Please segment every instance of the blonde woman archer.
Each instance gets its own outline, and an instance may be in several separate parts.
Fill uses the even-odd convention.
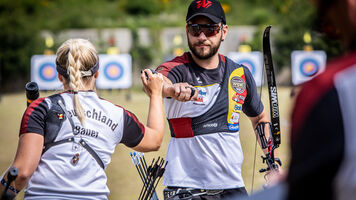
[[[38,99],[30,104],[23,116],[20,129],[18,148],[14,161],[11,166],[18,167],[18,177],[11,185],[9,192],[12,198],[27,185],[25,192],[25,199],[107,199],[109,190],[106,184],[107,180],[105,169],[110,162],[112,153],[117,145],[121,143],[132,149],[143,152],[158,150],[162,142],[164,129],[164,120],[162,106],[162,85],[163,79],[160,74],[152,74],[151,70],[146,70],[141,75],[143,86],[150,99],[147,125],[143,125],[134,114],[123,108],[101,98],[94,91],[95,81],[98,76],[99,61],[97,53],[94,47],[88,40],[80,39],[69,39],[58,48],[56,61],[59,80],[63,83],[64,92],[47,97]],[[1,178],[0,193],[5,189],[7,169]]]

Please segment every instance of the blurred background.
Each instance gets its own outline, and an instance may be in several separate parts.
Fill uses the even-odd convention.
[[[53,56],[60,45],[69,38],[83,38],[91,41],[102,56],[113,56],[113,60],[125,55],[128,61],[122,69],[130,71],[123,76],[130,82],[123,87],[99,87],[98,94],[128,109],[136,114],[142,122],[146,122],[148,107],[148,99],[142,91],[139,75],[141,69],[149,67],[154,68],[163,62],[188,50],[185,32],[185,15],[191,0],[0,0],[0,153],[0,171],[5,170],[10,164],[15,154],[21,117],[26,107],[24,86],[29,80],[34,80],[35,60],[33,56]],[[282,133],[281,158],[287,167],[289,157],[288,146],[289,122],[290,110],[293,104],[293,88],[321,72],[326,61],[340,54],[341,50],[340,45],[336,42],[328,40],[313,30],[316,12],[307,0],[220,0],[225,11],[229,28],[228,38],[221,44],[220,53],[234,57],[236,62],[242,54],[251,60],[249,69],[262,69],[261,57],[254,57],[254,52],[262,52],[262,32],[267,25],[272,25],[272,52],[279,90]],[[135,168],[131,163],[129,155],[130,150],[120,144],[113,156],[113,160],[107,171],[111,193],[110,199],[136,199],[142,186]],[[257,155],[254,185],[252,186],[255,140],[249,123],[243,118],[241,135],[245,158],[243,174],[248,191],[261,189],[264,177],[256,171],[262,166],[259,156],[261,152],[257,150]],[[159,152],[146,154],[148,161],[159,155],[164,157],[169,137],[167,129],[164,144]],[[41,96],[47,96],[61,89],[55,87],[41,91]],[[122,78],[118,75],[120,68],[116,69],[109,66],[107,71],[115,78]],[[262,98],[268,108],[267,91],[261,80],[259,86],[263,88]],[[52,76],[55,71],[45,67],[44,75]],[[157,189],[160,197],[163,187]],[[245,59],[246,65],[250,64]]]

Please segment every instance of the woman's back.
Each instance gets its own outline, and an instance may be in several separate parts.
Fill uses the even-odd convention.
[[[120,107],[98,97],[95,92],[79,92],[78,95],[84,111],[85,119],[85,126],[83,127],[76,115],[73,106],[73,94],[68,92],[60,93],[60,97],[64,102],[65,108],[73,120],[74,127],[73,129],[67,116],[59,112],[54,109],[56,102],[52,102],[54,98],[41,98],[34,102],[26,111],[22,125],[20,134],[28,132],[43,132],[47,146],[59,141],[75,137],[74,142],[65,142],[51,147],[43,154],[36,170],[28,183],[28,187],[25,192],[26,199],[35,199],[35,196],[48,197],[52,196],[56,197],[60,196],[67,197],[71,199],[78,199],[82,198],[89,199],[106,199],[109,191],[106,185],[107,178],[103,169],[93,155],[86,149],[78,143],[81,139],[96,153],[104,165],[104,169],[109,164],[111,155],[114,151],[117,144],[122,140],[128,146],[136,146],[143,136],[143,126],[133,114]],[[48,122],[48,117],[50,112],[58,116],[58,123]],[[50,132],[47,130],[60,130]]]

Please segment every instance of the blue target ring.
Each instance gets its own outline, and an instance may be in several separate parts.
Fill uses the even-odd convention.
[[[256,69],[255,64],[249,60],[247,59],[242,59],[241,61],[240,59],[238,63],[243,65],[247,67],[250,71],[252,75],[255,75]]]
[[[313,59],[306,59],[302,61],[300,65],[300,72],[305,76],[309,77],[313,76],[318,72],[320,67],[319,66],[318,62]]]
[[[39,75],[42,80],[49,82],[51,82],[55,80],[57,76],[57,73],[55,64],[50,62],[45,62],[47,63],[43,63],[39,68]]]
[[[104,76],[108,79],[112,81],[114,81],[118,80],[123,76],[124,72],[124,70],[120,63],[116,62],[110,62],[104,66]]]

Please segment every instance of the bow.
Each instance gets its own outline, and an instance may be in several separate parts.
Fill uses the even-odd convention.
[[[269,94],[270,108],[271,122],[270,126],[272,138],[270,137],[267,144],[268,148],[268,152],[265,157],[262,157],[263,161],[267,163],[268,167],[265,169],[261,169],[260,172],[268,171],[269,169],[274,170],[278,170],[278,165],[274,162],[277,161],[281,166],[281,161],[277,158],[274,157],[274,150],[278,148],[281,143],[279,113],[277,88],[276,86],[274,70],[273,66],[271,50],[270,45],[270,32],[271,26],[267,26],[264,32],[263,37],[263,50],[264,64],[266,71],[267,82]],[[266,138],[264,136],[264,142],[266,142]]]
[[[267,26],[264,32],[263,37],[263,52],[264,64],[266,71],[267,82],[269,94],[270,107],[271,123],[261,123],[257,125],[256,131],[258,134],[261,144],[262,149],[267,149],[265,156],[261,156],[263,163],[267,163],[267,168],[263,168],[258,171],[261,173],[271,170],[277,172],[279,167],[276,162],[281,166],[282,164],[280,160],[274,156],[274,150],[278,148],[281,143],[280,132],[280,123],[279,116],[278,99],[277,90],[271,52],[270,43],[270,32],[271,26]],[[270,136],[268,140],[266,139],[265,132],[266,125],[268,125]]]

